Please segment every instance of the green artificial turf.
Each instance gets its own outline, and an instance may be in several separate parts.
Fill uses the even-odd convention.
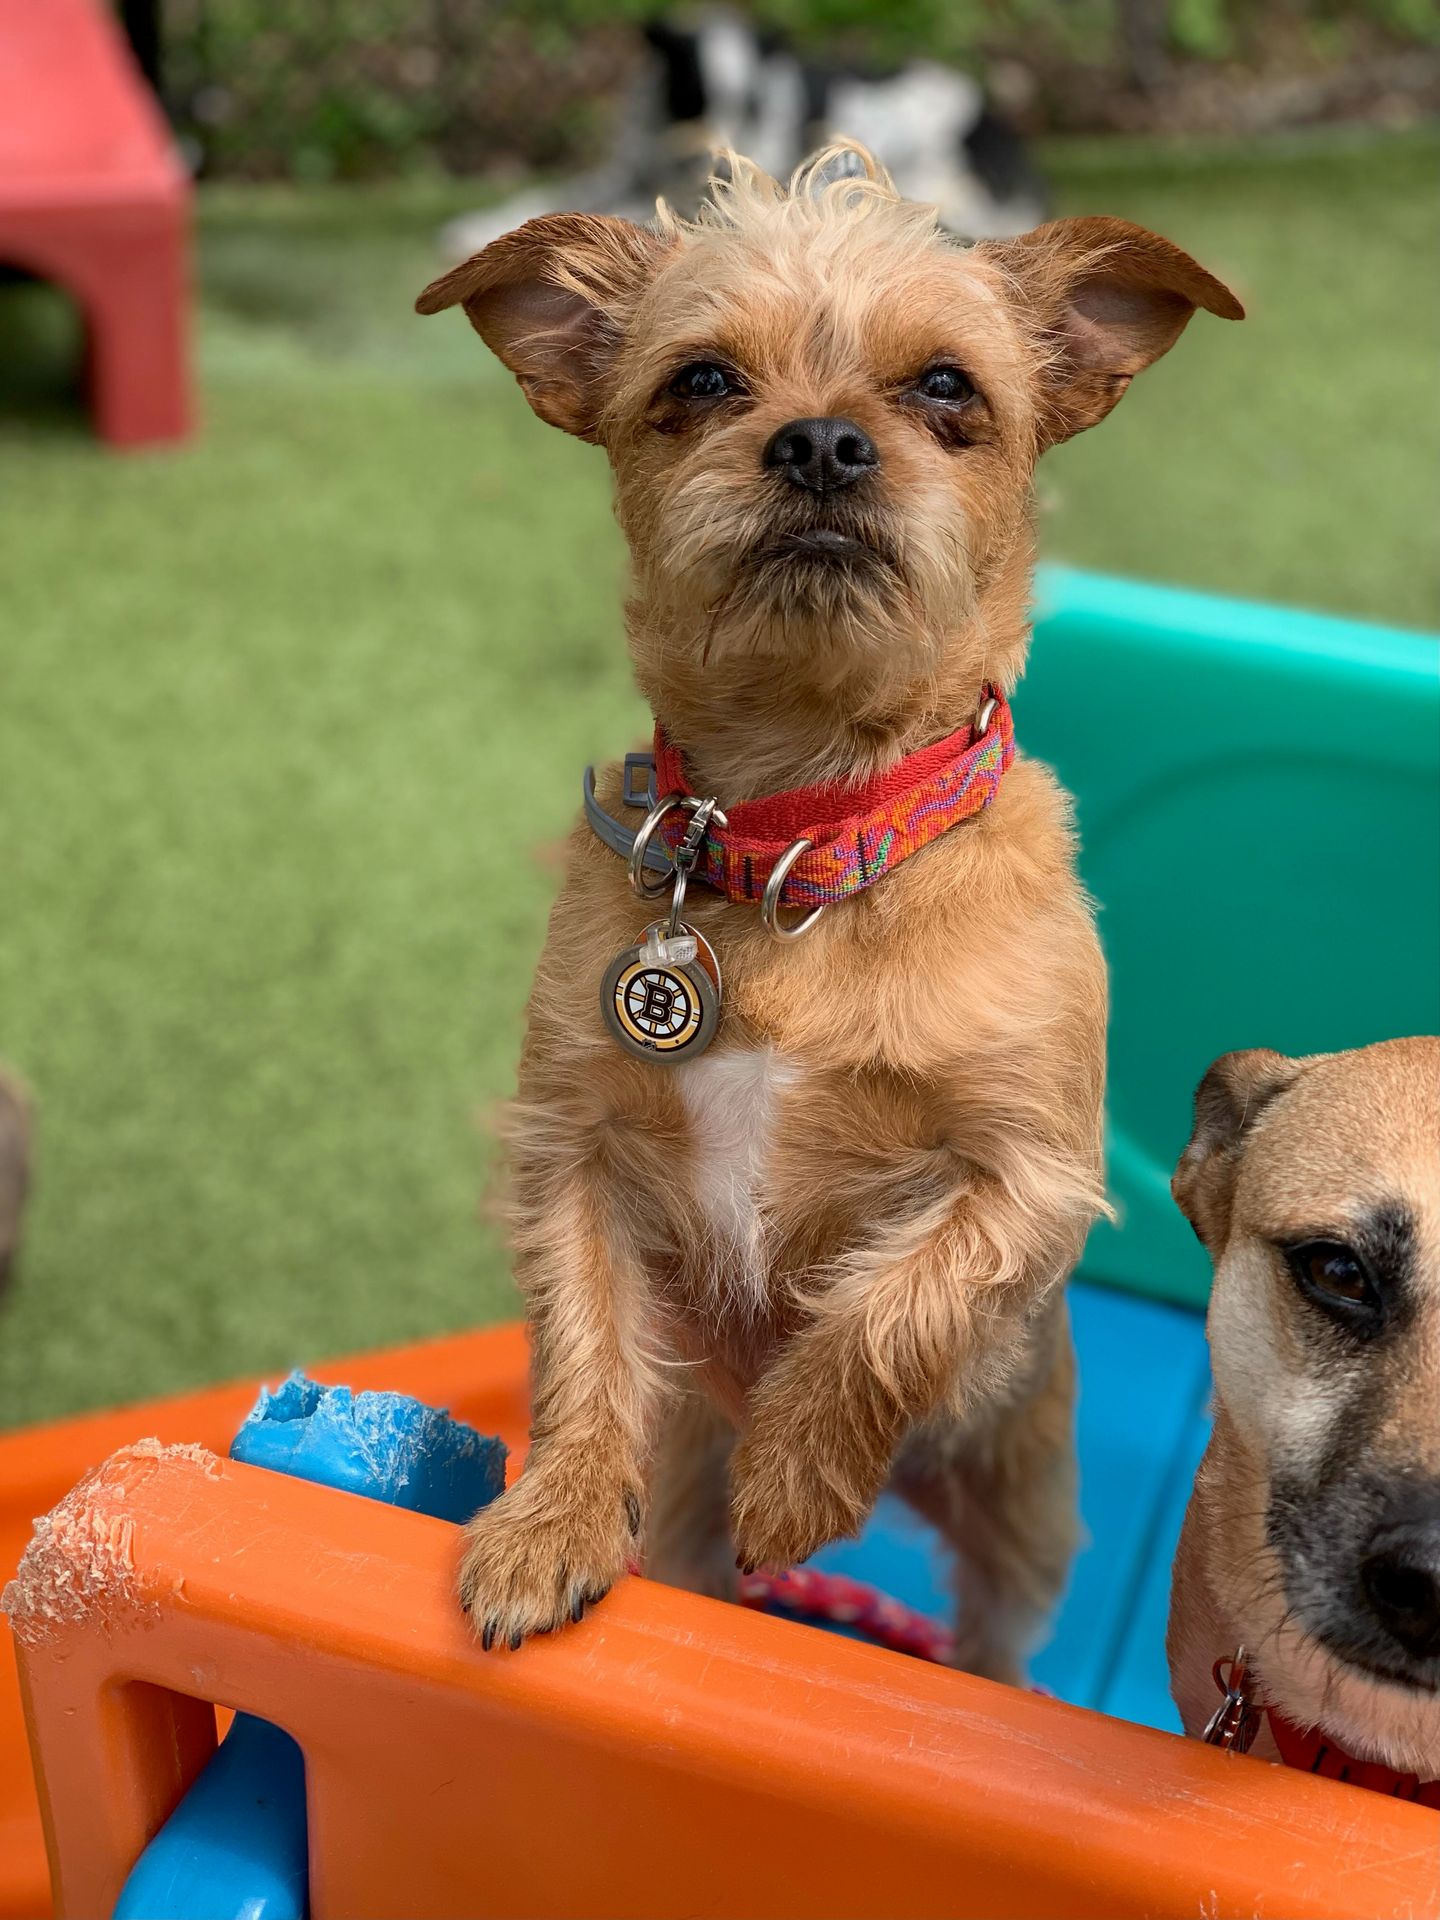
[[[0,287],[0,396],[20,412],[0,438],[0,1048],[31,1082],[41,1114],[38,1179],[22,1276],[0,1313],[0,1424],[488,1320],[514,1307],[501,1242],[481,1214],[489,1119],[512,1079],[521,1013],[583,761],[625,745],[642,724],[623,658],[617,609],[624,572],[601,455],[536,424],[457,314],[420,322],[409,303],[433,269],[432,232],[464,190],[418,186],[364,194],[230,190],[201,196],[201,435],[183,451],[121,458],[96,449],[64,384],[74,341],[47,293]],[[1267,156],[1068,149],[1053,156],[1062,211],[1117,211],[1166,231],[1234,283],[1254,315],[1243,329],[1204,318],[1106,425],[1049,460],[1044,548],[1083,564],[1419,625],[1435,619],[1434,143],[1414,139]]]

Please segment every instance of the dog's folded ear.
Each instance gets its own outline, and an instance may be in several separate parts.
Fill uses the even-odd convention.
[[[666,244],[657,233],[622,219],[588,214],[554,214],[527,221],[429,285],[415,302],[418,313],[433,314],[460,303],[478,334],[517,378],[535,412],[545,421],[586,440],[597,440],[603,406],[606,373],[629,312],[653,273]]]
[[[1195,1095],[1193,1132],[1172,1179],[1171,1194],[1201,1240],[1218,1256],[1229,1235],[1234,1186],[1244,1137],[1269,1102],[1292,1083],[1308,1062],[1265,1049],[1248,1049],[1224,1054],[1209,1067]]]
[[[1051,222],[1007,242],[983,243],[979,251],[1000,262],[1037,328],[1047,353],[1040,429],[1045,446],[1062,441],[1102,420],[1124,394],[1132,378],[1173,347],[1197,307],[1232,321],[1244,318],[1244,308],[1231,291],[1178,247],[1146,229],[1115,217],[1086,217]]]

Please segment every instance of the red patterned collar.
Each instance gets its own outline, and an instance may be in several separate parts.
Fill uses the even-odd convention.
[[[1244,1753],[1252,1746],[1263,1715],[1267,1720],[1281,1761],[1287,1766],[1431,1808],[1440,1809],[1440,1780],[1421,1781],[1417,1775],[1354,1757],[1320,1728],[1302,1729],[1274,1707],[1264,1707],[1257,1701],[1245,1648],[1241,1647],[1231,1656],[1216,1660],[1212,1674],[1223,1699],[1201,1736],[1209,1744]]]
[[[1282,1761],[1288,1766],[1440,1810],[1440,1780],[1422,1782],[1417,1775],[1404,1773],[1385,1765],[1354,1758],[1320,1729],[1302,1730],[1273,1707],[1266,1710],[1270,1728]]]
[[[1015,754],[1012,716],[1003,694],[988,691],[976,722],[902,759],[895,766],[863,783],[825,782],[734,804],[707,824],[692,876],[737,902],[759,902],[777,865],[785,868],[778,899],[782,905],[813,908],[844,900],[879,880],[906,857],[990,804]],[[655,741],[655,786],[658,794],[696,799],[682,756],[657,726]],[[673,810],[660,822],[655,838],[673,855],[686,836],[689,815]]]

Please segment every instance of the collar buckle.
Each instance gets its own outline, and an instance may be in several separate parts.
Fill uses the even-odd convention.
[[[713,797],[703,800],[673,791],[659,798],[648,812],[631,845],[628,856],[629,875],[632,888],[642,900],[653,899],[664,893],[678,874],[687,877],[697,862],[706,832],[712,821],[723,828],[728,821]],[[693,816],[679,847],[665,862],[662,878],[652,885],[646,879],[650,841],[667,814],[676,809],[680,809]]]
[[[681,841],[672,854],[672,862],[676,870],[688,876],[696,865],[712,818],[722,827],[726,824],[725,815],[719,809],[717,799],[712,796],[695,803]]]

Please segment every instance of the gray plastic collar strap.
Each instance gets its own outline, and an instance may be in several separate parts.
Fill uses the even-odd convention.
[[[657,797],[655,762],[653,753],[649,751],[636,751],[624,755],[622,793],[625,806],[648,812],[655,805]]]
[[[586,767],[583,783],[583,804],[587,823],[598,838],[623,859],[629,860],[634,844],[635,832],[601,806],[596,795],[594,769]],[[653,757],[647,753],[626,755],[624,774],[624,799],[627,806],[647,809],[655,803]],[[664,874],[672,871],[672,862],[664,849],[653,843],[646,850],[646,869]]]

